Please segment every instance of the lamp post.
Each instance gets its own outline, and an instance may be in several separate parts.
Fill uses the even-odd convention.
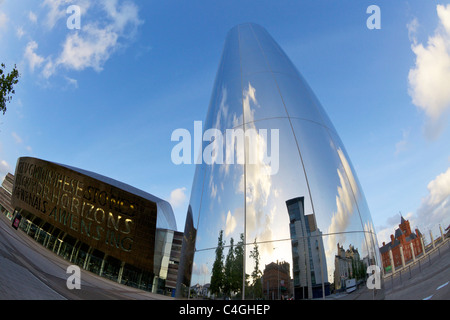
[[[277,266],[277,299],[280,299],[279,294],[280,296],[279,287],[279,264],[278,259],[276,260]],[[274,250],[278,247],[273,247],[273,251]]]
[[[277,299],[280,300],[280,286],[279,271],[279,263],[277,258],[277,279],[278,277],[277,282]]]

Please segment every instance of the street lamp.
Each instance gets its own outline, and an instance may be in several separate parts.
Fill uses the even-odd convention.
[[[279,301],[280,299],[280,286],[279,271],[279,263],[277,258],[277,277],[278,275],[277,284],[277,297]]]
[[[279,263],[277,258],[277,299],[280,300],[280,286],[279,269]],[[274,250],[278,247],[274,247],[273,250]]]

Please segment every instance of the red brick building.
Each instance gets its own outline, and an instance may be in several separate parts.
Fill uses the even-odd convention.
[[[270,300],[275,299],[273,300],[283,299],[292,296],[291,280],[289,271],[290,265],[286,262],[280,262],[272,262],[265,266],[263,273],[262,281],[263,287],[263,294],[266,299]]]
[[[415,233],[411,232],[409,221],[401,217],[401,223],[399,224],[399,228],[395,230],[395,235],[391,234],[391,241],[388,243],[383,242],[383,245],[380,249],[382,260],[383,268],[389,270],[391,266],[391,261],[389,252],[392,251],[392,256],[394,263],[395,268],[402,266],[401,249],[402,248],[405,264],[413,258],[413,252],[415,257],[423,253],[423,249],[421,239],[422,235],[418,229],[415,229]],[[412,249],[410,248],[412,243]]]

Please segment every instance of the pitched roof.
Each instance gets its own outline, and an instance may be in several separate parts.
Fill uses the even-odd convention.
[[[399,228],[395,230],[395,234],[394,235],[395,239],[399,238],[403,233],[401,229]]]
[[[401,224],[402,224],[406,222],[402,215],[401,216]]]

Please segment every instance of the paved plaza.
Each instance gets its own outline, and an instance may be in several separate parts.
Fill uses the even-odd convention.
[[[65,272],[71,263],[44,248],[20,230],[13,229],[10,222],[4,215],[0,215],[0,300],[129,300],[163,300],[172,299],[172,298],[148,292],[119,284],[81,269],[81,288],[69,290],[67,286],[67,279],[72,275]]]
[[[40,245],[21,231],[12,228],[10,222],[5,216],[0,215],[0,300],[169,300],[173,298],[148,292],[119,284],[81,269],[81,289],[68,289],[67,280],[70,275],[66,271],[70,263]],[[393,279],[389,277],[385,279],[386,300],[450,300],[450,246],[448,242],[432,256],[424,261],[420,267],[416,265],[416,269],[404,269],[400,279],[398,275]],[[345,300],[358,298],[356,294],[349,294],[338,298]],[[371,295],[369,294],[363,299],[370,299]]]

